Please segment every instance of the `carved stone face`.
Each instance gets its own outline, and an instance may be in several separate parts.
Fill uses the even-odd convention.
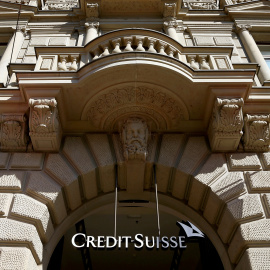
[[[135,159],[141,159],[145,160],[147,152],[147,148],[148,130],[146,123],[141,119],[137,118],[130,118],[124,123],[122,131],[122,139],[124,151],[124,156],[126,160]]]

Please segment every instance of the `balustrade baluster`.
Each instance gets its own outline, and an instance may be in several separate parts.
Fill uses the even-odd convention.
[[[150,38],[148,38],[148,48],[149,46],[148,52],[154,53],[158,53],[157,52],[154,47],[155,43],[155,40],[154,40]]]
[[[58,64],[58,70],[61,71],[67,71],[67,67],[66,64],[68,59],[68,55],[59,55],[59,58],[60,62]]]
[[[194,69],[195,70],[199,70],[199,66],[195,61],[196,55],[188,55],[187,57],[188,59],[189,64],[190,62],[190,67]]]
[[[207,56],[208,55],[200,55],[199,57],[200,65],[202,70],[210,70],[210,67],[206,60]]]
[[[70,70],[72,70],[76,71],[78,69],[78,65],[77,65],[79,57],[80,56],[74,55],[72,55],[71,58],[72,63],[70,67]]]
[[[124,38],[124,40],[126,44],[126,46],[124,50],[125,52],[129,52],[133,51],[133,48],[131,47],[132,43],[132,38],[130,37],[126,38]]]
[[[141,52],[145,51],[144,47],[143,46],[143,38],[139,37],[136,37],[137,47],[135,51],[137,51]]]
[[[112,40],[112,43],[114,47],[114,51],[113,49],[112,54],[117,53],[121,53],[120,45],[121,43],[121,39],[120,38],[118,39]]]

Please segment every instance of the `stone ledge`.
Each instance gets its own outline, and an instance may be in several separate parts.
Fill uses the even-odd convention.
[[[7,167],[8,162],[10,157],[10,153],[0,152],[0,169],[6,169]]]

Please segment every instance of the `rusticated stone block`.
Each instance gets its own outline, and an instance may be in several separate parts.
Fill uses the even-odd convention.
[[[160,150],[160,152],[157,164],[157,176],[158,190],[161,192],[166,192],[168,188],[168,184],[171,176],[171,167],[174,167],[176,164],[177,158],[180,152],[183,147],[185,140],[185,136],[180,134],[165,134],[164,136],[163,134]]]
[[[241,258],[235,269],[236,270],[265,270],[269,269],[270,263],[270,248],[250,248],[245,251],[245,252]]]
[[[21,191],[22,187],[25,177],[25,172],[19,171],[0,171],[0,190],[3,191],[8,192],[6,191],[14,192],[18,191],[17,192]]]
[[[41,170],[43,165],[44,158],[44,154],[40,153],[15,153],[12,155],[10,167],[12,169],[20,169],[37,170]]]
[[[26,195],[22,194],[15,194],[13,204],[11,211],[11,215],[19,218],[28,223],[35,224],[40,235],[42,240],[45,242],[48,242],[54,231],[54,229],[51,221],[49,212],[47,206],[40,202]]]
[[[234,154],[229,154],[227,155],[228,159],[229,169],[232,171],[237,171],[237,170],[241,171],[248,170],[252,170],[256,171],[261,170],[261,165],[258,157],[257,154],[249,153],[232,153]]]
[[[206,144],[205,137],[190,137],[185,148],[184,152],[176,171],[173,186],[172,195],[178,198],[183,199],[185,195],[185,193],[189,178],[189,175],[193,173],[207,156],[210,153]]]
[[[269,192],[270,190],[270,172],[268,171],[263,171],[259,172],[248,172],[246,173],[247,183],[251,191],[260,192]]]
[[[266,215],[269,219],[270,215],[270,193],[266,194],[263,194],[262,197],[262,201],[265,207]]]
[[[8,219],[0,219],[0,244],[3,245],[10,245],[8,244],[18,245],[23,244],[28,246],[31,250],[35,259],[38,264],[42,262],[43,247],[38,234],[34,225]]]
[[[48,206],[51,211],[52,216],[53,220],[56,224],[60,224],[67,214],[64,202],[61,186],[49,177],[41,172],[31,172],[29,178],[27,187],[26,192],[33,197],[42,202],[48,205]]]
[[[238,172],[230,172],[223,178],[218,179],[211,187],[211,192],[210,193],[205,207],[204,216],[211,224],[215,223],[217,218],[225,203],[226,202],[247,191],[246,189],[242,173]]]
[[[247,194],[239,198],[238,198],[228,203],[224,214],[221,219],[219,228],[218,229],[218,233],[224,243],[228,242],[238,223],[242,223],[251,220],[257,219],[263,217],[263,211],[259,196],[260,195],[254,194]]]
[[[98,192],[97,184],[96,179],[96,174],[95,170],[96,166],[94,162],[90,156],[83,142],[81,137],[67,137],[64,144],[63,151],[66,157],[73,166],[77,169],[81,176],[83,189],[86,199],[90,199],[97,196]]]
[[[8,269],[29,270],[35,270],[37,269],[37,265],[33,256],[29,248],[23,247],[1,247],[0,250],[0,269]]]
[[[2,152],[0,152],[0,169],[4,169],[7,168],[7,164],[10,156],[10,153]]]
[[[230,244],[228,251],[230,258],[232,263],[237,263],[238,260],[240,256],[244,249],[245,248],[251,245],[259,245],[263,247],[269,246],[270,238],[270,233],[269,235],[270,227],[270,219],[263,219],[261,220],[255,221],[244,224],[241,224],[238,228]]]
[[[265,152],[267,153],[263,153],[261,154],[262,160],[262,164],[263,162],[264,167],[266,170],[270,170],[270,152]]]
[[[48,157],[46,164],[45,171],[61,185],[63,186],[68,204],[71,210],[73,210],[78,207],[81,203],[81,197],[79,188],[79,184],[77,175],[75,173],[62,157],[58,154],[49,154]]]
[[[193,180],[192,181],[192,182],[188,204],[192,207],[197,210],[202,206],[206,191],[207,191],[207,186],[208,186],[216,180],[227,172],[226,160],[223,154],[212,154],[208,159],[202,168],[197,175],[195,175]]]
[[[115,172],[114,170],[115,162],[112,154],[107,135],[105,134],[88,134],[86,137],[89,146],[97,164],[99,168],[100,183],[102,191],[105,192],[109,192],[114,190],[115,186]]]
[[[7,216],[13,196],[13,194],[4,193],[0,193],[0,216]]]

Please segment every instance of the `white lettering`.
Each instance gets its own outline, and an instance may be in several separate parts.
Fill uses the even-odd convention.
[[[78,235],[80,235],[84,236],[85,239],[85,234],[79,233],[78,233],[73,236],[71,241],[73,246],[77,248],[79,248],[84,247],[85,243],[80,246],[76,244],[75,239]]]
[[[117,244],[117,239],[115,237],[107,236],[106,239],[106,248],[114,248]],[[110,240],[113,240],[113,244],[111,246],[110,244]]]
[[[162,248],[166,249],[167,248],[169,247],[168,238],[169,237],[163,236],[161,239],[162,244]]]
[[[143,238],[143,234],[136,234],[135,237],[135,246],[134,244],[135,248],[142,248],[144,244],[142,238]],[[136,242],[140,243],[140,245],[137,245]]]
[[[96,248],[96,245],[94,244],[95,238],[92,236],[87,236],[87,247],[89,247],[90,243],[92,247],[95,248]]]

